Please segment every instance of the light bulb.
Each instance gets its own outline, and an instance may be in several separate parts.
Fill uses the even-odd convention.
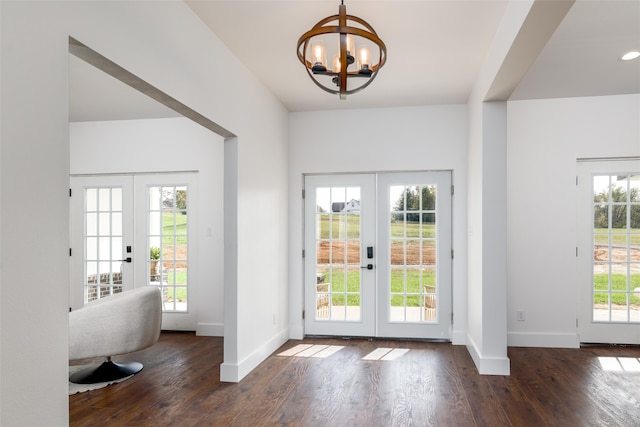
[[[339,55],[335,55],[333,59],[333,71],[337,73],[339,73],[341,68],[340,60],[340,56]]]
[[[310,51],[311,55],[312,71],[326,71],[326,63],[327,65],[326,56],[326,51],[324,43],[321,41],[313,41]]]
[[[370,70],[371,60],[371,56],[370,49],[368,46],[364,46],[359,50],[358,55],[358,70],[361,71],[366,70]]]
[[[346,37],[346,45],[347,55],[349,55],[354,56],[356,52],[355,47],[355,43],[354,36],[349,34]]]

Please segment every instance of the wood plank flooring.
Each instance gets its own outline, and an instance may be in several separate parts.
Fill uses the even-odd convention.
[[[588,347],[580,349],[509,348],[511,376],[479,376],[466,348],[445,343],[373,340],[313,339],[290,341],[238,384],[219,383],[219,367],[223,359],[223,339],[215,337],[198,337],[190,333],[163,333],[158,343],[150,348],[118,359],[140,361],[146,366],[141,373],[119,384],[70,396],[70,426],[436,426],[640,426],[640,347]],[[344,347],[326,358],[276,355],[301,344]],[[365,356],[377,348],[398,348],[410,350],[395,360],[362,360]],[[630,363],[626,370],[604,370],[600,362],[601,356],[614,363]]]

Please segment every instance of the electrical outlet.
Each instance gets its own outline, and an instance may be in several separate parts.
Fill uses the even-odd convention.
[[[517,310],[517,321],[524,321],[525,319],[525,314],[524,310],[520,309],[521,310]]]

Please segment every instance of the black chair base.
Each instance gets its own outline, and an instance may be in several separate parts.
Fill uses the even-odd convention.
[[[143,369],[143,365],[138,362],[122,363],[118,363],[108,360],[97,367],[90,367],[75,373],[69,377],[69,381],[78,384],[91,384],[114,381],[133,375],[139,372]]]

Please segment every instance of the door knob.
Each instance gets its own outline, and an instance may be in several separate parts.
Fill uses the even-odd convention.
[[[130,263],[132,262],[132,258],[130,257],[128,257],[119,261]]]
[[[361,269],[373,270],[374,267],[373,264],[368,264],[365,266],[361,266]]]

